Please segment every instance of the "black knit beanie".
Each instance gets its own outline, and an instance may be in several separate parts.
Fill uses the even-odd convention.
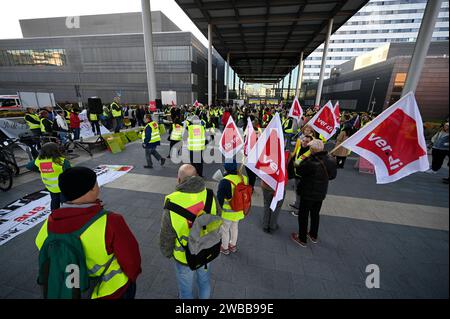
[[[59,186],[60,190],[66,201],[72,201],[77,199],[81,197],[87,193],[94,188],[97,178],[96,173],[91,169],[84,167],[73,167],[68,169],[59,175]]]

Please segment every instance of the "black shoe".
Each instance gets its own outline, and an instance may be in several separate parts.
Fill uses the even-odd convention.
[[[266,233],[270,234],[271,232],[269,228],[263,228],[263,231]]]
[[[170,158],[170,154],[168,155],[167,156],[166,158],[168,158],[166,159]]]
[[[164,166],[166,159],[162,158],[161,159],[161,166]]]
[[[145,165],[144,168],[152,169],[154,167],[152,166]]]
[[[442,181],[444,184],[449,184],[449,178],[443,178]]]

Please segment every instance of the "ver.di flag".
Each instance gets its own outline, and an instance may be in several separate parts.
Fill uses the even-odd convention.
[[[198,101],[199,100],[196,100],[193,105],[195,107],[199,107],[200,105]]]
[[[340,121],[341,117],[340,112],[339,101],[337,101],[335,105],[333,110],[335,117],[335,126],[336,128],[340,128]]]
[[[301,106],[298,100],[297,96],[296,95],[293,102],[288,116],[296,119],[298,123],[302,118],[303,114],[302,106],[301,108]]]
[[[363,127],[356,133],[341,144],[341,146],[351,150],[363,157],[373,164],[375,168],[377,183],[382,184],[393,182],[418,171],[425,171],[429,169],[429,163],[426,150],[426,144],[423,129],[423,122],[413,93],[410,92],[397,102],[382,113],[368,124]]]
[[[333,104],[329,100],[311,119],[308,123],[314,130],[320,134],[327,140],[328,140],[335,134],[336,130],[336,121]]]
[[[228,122],[223,131],[220,141],[219,145],[219,149],[223,155],[227,158],[231,158],[238,153],[243,146],[244,145],[244,141],[232,117],[230,115]]]
[[[253,148],[257,141],[257,136],[250,118],[249,116],[247,119],[247,124],[245,136],[244,147],[244,155],[247,157],[251,150]]]
[[[285,166],[284,138],[282,126],[279,113],[276,114],[265,129],[248,155],[248,159],[246,166],[251,170],[275,191],[275,194],[271,203],[270,208],[274,211],[279,201],[283,199],[285,188],[286,164]]]

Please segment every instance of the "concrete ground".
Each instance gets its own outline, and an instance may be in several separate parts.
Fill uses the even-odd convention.
[[[283,210],[279,217],[280,230],[273,234],[264,233],[261,226],[263,213],[261,188],[256,187],[251,214],[239,226],[238,253],[228,256],[220,256],[210,267],[212,274],[212,298],[297,298],[448,298],[449,276],[449,208],[448,185],[442,184],[441,179],[448,176],[447,165],[436,175],[417,173],[398,182],[385,185],[376,185],[374,175],[359,174],[353,167],[355,159],[349,158],[344,170],[339,170],[337,179],[331,182],[328,196],[322,209],[318,244],[311,244],[306,248],[299,247],[289,239],[290,233],[297,230],[297,219],[290,214],[289,204],[294,200],[293,185],[289,184]],[[73,163],[94,167],[99,164],[124,164],[136,166],[131,172],[102,188],[101,197],[108,210],[122,213],[139,242],[142,258],[142,273],[137,282],[137,298],[177,298],[177,290],[172,261],[165,259],[159,251],[159,231],[164,196],[175,189],[178,165],[168,162],[163,169],[156,164],[154,170],[144,169],[144,154],[139,142],[128,144],[124,152],[115,155],[107,152],[96,153],[92,159],[82,154]],[[39,289],[36,283],[38,253],[33,241],[40,227],[35,227],[0,247],[0,298],[40,298]],[[0,208],[26,194],[44,188],[37,173],[26,173],[15,180],[15,187],[7,193],[0,193]],[[370,264],[378,265],[380,272],[380,289],[366,289],[366,266]],[[217,188],[217,183],[210,178],[221,164],[210,164],[205,166],[204,174],[210,187]],[[168,147],[166,143],[159,150],[164,156],[168,154]]]

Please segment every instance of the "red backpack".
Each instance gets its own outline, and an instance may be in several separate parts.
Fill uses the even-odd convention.
[[[235,187],[234,190],[233,196],[230,202],[230,205],[233,211],[243,211],[244,215],[248,215],[249,211],[250,211],[252,194],[253,190],[251,185],[245,185],[243,177],[239,175],[242,180],[237,185],[230,180],[229,180],[231,184]]]

